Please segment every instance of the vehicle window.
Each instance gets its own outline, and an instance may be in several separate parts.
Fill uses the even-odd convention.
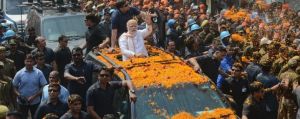
[[[172,116],[182,111],[185,111],[195,115],[199,114],[205,110],[211,110],[216,108],[229,107],[221,99],[221,98],[215,90],[211,89],[210,84],[194,85],[190,84],[181,85],[173,86],[172,88],[168,89],[161,87],[153,87],[149,88],[149,87],[142,89],[137,92],[138,99],[136,103],[136,111],[137,119],[164,119]]]
[[[17,7],[17,5],[21,5],[23,2],[27,2],[27,0],[6,0],[6,13],[9,14],[16,15],[21,14],[21,7]],[[23,14],[27,14],[29,11],[29,7],[22,7],[23,13]]]
[[[85,32],[87,29],[84,24],[84,15],[77,15],[75,16],[67,16],[51,18],[46,19],[42,21],[42,25],[41,28],[42,32],[41,35],[45,37],[48,40],[53,41],[57,41],[59,36],[62,35],[64,35],[68,37],[72,37],[70,38],[71,40],[74,38],[82,38],[85,36]]]

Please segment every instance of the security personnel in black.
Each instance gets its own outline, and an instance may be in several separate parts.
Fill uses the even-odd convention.
[[[88,54],[94,47],[100,45],[98,44],[102,44],[101,46],[105,46],[102,43],[108,43],[109,39],[108,38],[103,31],[100,30],[99,26],[100,18],[97,16],[93,14],[88,14],[85,19],[85,23],[88,28],[88,30],[85,34],[86,42],[82,48],[82,49],[86,48],[86,54]]]
[[[263,119],[267,118],[265,116],[267,112],[265,106],[266,108],[266,104],[262,101],[264,94],[263,84],[259,82],[255,81],[254,82],[250,84],[250,91],[251,93],[245,101],[243,105],[242,118],[243,119]]]

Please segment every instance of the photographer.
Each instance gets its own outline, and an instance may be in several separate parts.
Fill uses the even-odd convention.
[[[165,19],[163,14],[158,10],[153,8],[152,8],[148,10],[150,11],[149,12],[153,15],[154,15],[151,19],[153,23],[153,31],[154,29],[153,33],[152,38],[155,45],[157,47],[166,48],[164,47],[168,44],[165,44],[166,31],[165,30],[165,23],[166,19]]]

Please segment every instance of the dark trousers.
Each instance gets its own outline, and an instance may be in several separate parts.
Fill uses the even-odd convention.
[[[27,119],[28,117],[28,111],[30,111],[31,115],[32,119],[33,118],[36,111],[39,105],[40,104],[30,105],[23,105],[19,104],[19,110],[22,114],[23,112],[23,114],[26,118]]]

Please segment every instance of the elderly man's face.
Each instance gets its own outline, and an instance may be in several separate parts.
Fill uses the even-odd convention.
[[[39,37],[37,41],[39,41],[37,43],[38,47],[44,48],[45,46],[46,48],[46,39],[42,37],[40,37],[40,39]]]
[[[137,31],[137,27],[138,25],[136,21],[132,20],[130,20],[127,24],[127,28],[128,32],[136,32]]]

